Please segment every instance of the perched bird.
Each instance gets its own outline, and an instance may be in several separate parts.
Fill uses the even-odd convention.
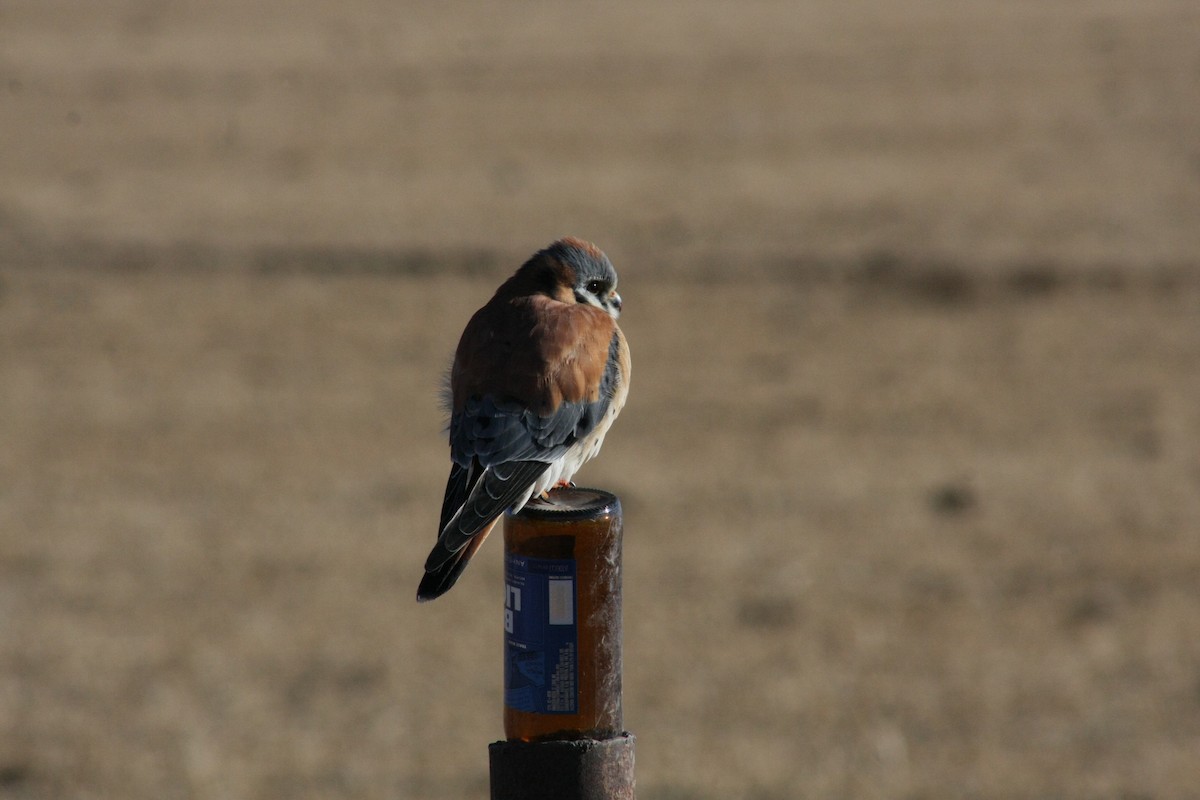
[[[449,436],[452,464],[443,502],[438,539],[424,566],[426,571],[418,590],[417,601],[433,600],[451,588],[499,518],[508,508],[518,512],[533,496],[540,496],[559,485],[569,485],[576,471],[599,452],[606,433],[625,403],[631,375],[628,345],[616,322],[622,307],[615,270],[605,254],[588,242],[566,237],[533,255],[470,320],[462,334],[449,376]]]

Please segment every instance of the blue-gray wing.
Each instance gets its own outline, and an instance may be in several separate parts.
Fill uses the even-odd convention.
[[[596,401],[564,402],[551,414],[542,417],[515,401],[486,395],[469,397],[461,409],[452,415],[450,429],[452,468],[443,504],[438,545],[427,562],[427,569],[435,568],[446,561],[501,514],[524,496],[549,465],[561,458],[574,445],[594,430],[608,409],[618,378],[618,360],[614,357],[609,359]]]
[[[550,417],[538,417],[530,412],[515,408],[500,409],[489,397],[476,402],[470,400],[452,423],[452,467],[442,510],[442,524],[437,545],[427,561],[426,570],[435,569],[450,558],[501,514],[527,495],[534,482],[577,441],[591,431],[602,412],[593,407],[606,408],[607,403],[578,404],[565,403]],[[474,436],[454,437],[463,429],[474,431]]]
[[[540,416],[525,405],[510,398],[498,398],[492,395],[476,395],[467,398],[461,409],[452,415],[450,427],[451,458],[456,465],[469,466],[475,461],[485,467],[516,461],[529,460],[552,463],[562,456],[570,447],[593,431],[607,411],[619,380],[619,337],[615,334],[611,340],[608,358],[595,400],[565,401],[547,416]]]

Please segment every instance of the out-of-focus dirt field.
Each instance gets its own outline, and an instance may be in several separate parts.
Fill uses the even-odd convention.
[[[635,368],[630,402],[599,457],[578,478],[619,492],[626,506],[625,702],[642,800],[833,798],[1200,798],[1200,7],[1195,3],[877,2],[612,4],[11,0],[0,6],[0,798],[486,798],[488,743],[501,737],[501,546],[490,541],[452,594],[422,607],[412,600],[437,519],[448,460],[436,395],[464,321],[527,254],[566,233],[596,240],[619,268]]]

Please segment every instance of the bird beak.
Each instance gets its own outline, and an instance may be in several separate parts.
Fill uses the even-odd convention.
[[[610,302],[615,311],[619,314],[622,309],[622,300],[620,295],[615,291],[610,294]]]

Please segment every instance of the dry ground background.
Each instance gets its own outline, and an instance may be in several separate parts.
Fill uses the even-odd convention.
[[[619,491],[626,503],[626,724],[638,734],[639,795],[646,800],[829,798],[1200,798],[1200,7],[1193,0],[659,3],[3,0],[0,4],[0,798],[485,798],[487,744],[500,733],[500,552],[491,542],[453,594],[426,607],[412,602],[447,470],[435,390],[464,320],[525,255],[565,232],[597,240],[619,267],[636,370],[630,405],[583,481]]]

